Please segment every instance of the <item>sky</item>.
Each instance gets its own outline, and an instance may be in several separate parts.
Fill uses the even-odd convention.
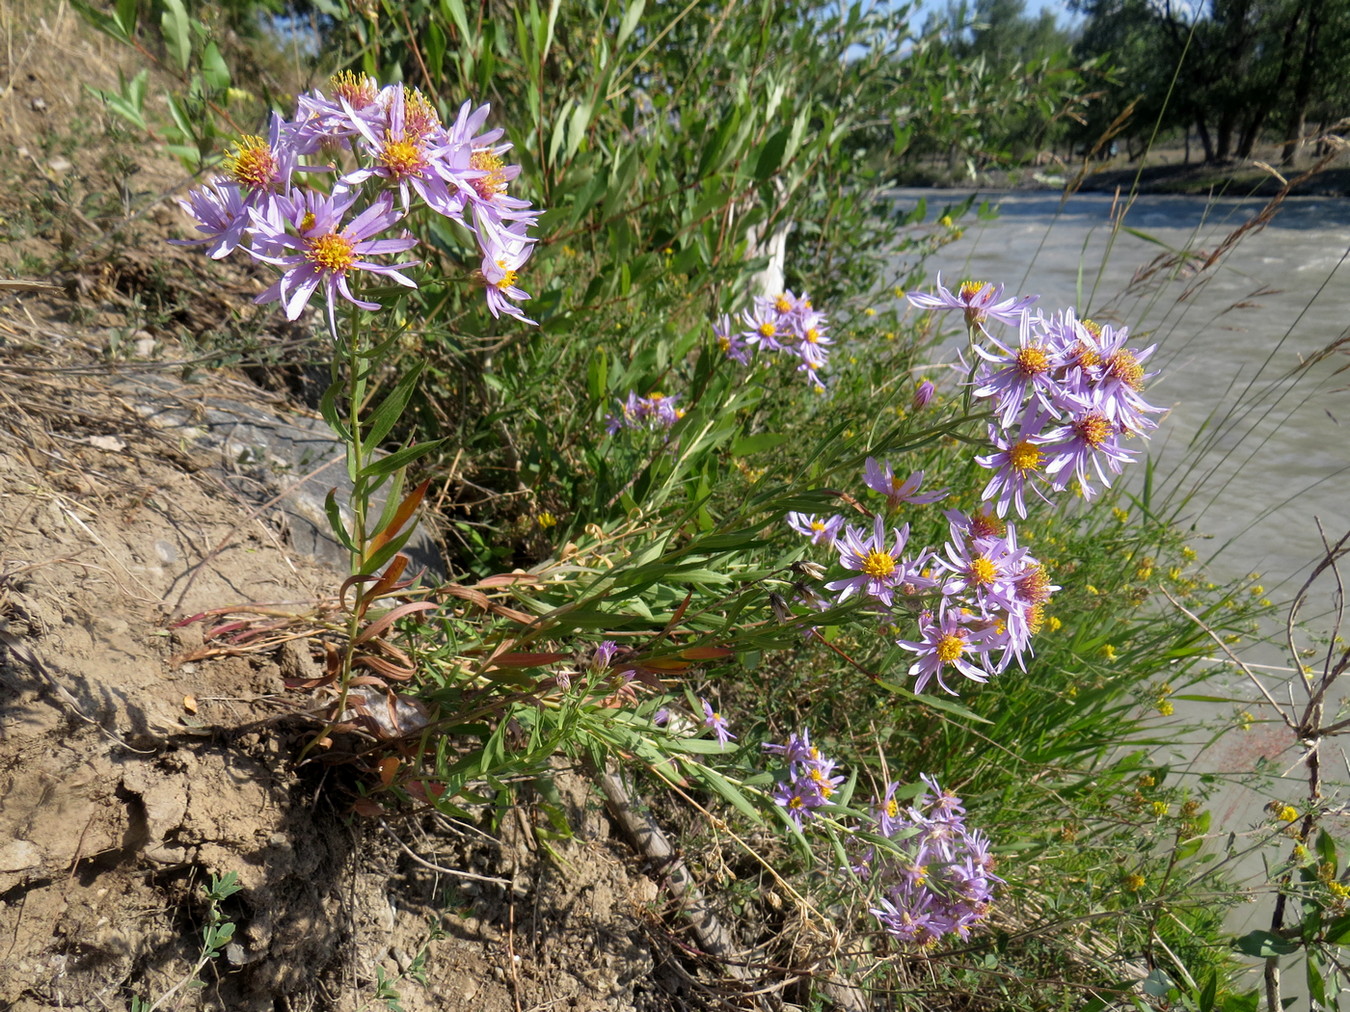
[[[1042,10],[1049,10],[1054,13],[1061,24],[1068,24],[1075,18],[1068,9],[1067,0],[1026,0],[1025,10],[1027,15],[1033,17],[1038,16]],[[929,12],[939,12],[945,9],[947,5],[946,0],[921,0],[915,20],[921,25]]]

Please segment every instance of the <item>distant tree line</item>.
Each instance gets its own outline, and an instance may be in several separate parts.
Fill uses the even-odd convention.
[[[892,83],[907,154],[945,161],[953,174],[1046,160],[1058,151],[1076,157],[1122,152],[1135,157],[1156,143],[1183,143],[1210,164],[1250,158],[1257,142],[1278,142],[1284,164],[1294,163],[1304,138],[1329,128],[1350,114],[1350,0],[1068,0],[1077,18],[1072,25],[1061,24],[1050,10],[1028,15],[1025,0],[952,0],[893,55]]]
[[[1207,163],[1249,158],[1260,139],[1279,141],[1284,163],[1292,163],[1309,128],[1328,127],[1350,113],[1350,0],[1070,0],[1072,8],[1085,18],[1073,48],[1079,58],[1109,56],[1114,72],[1103,99],[1090,110],[1081,135],[1086,143],[1106,132],[1122,110],[1132,105],[1132,114],[1120,129],[1120,137],[1133,148],[1143,148],[1155,134],[1195,133]]]

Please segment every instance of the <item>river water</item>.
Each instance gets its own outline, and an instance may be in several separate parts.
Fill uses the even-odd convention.
[[[1083,194],[1062,201],[1056,192],[981,193],[999,212],[992,220],[963,219],[964,235],[928,261],[950,287],[967,277],[1004,284],[1009,294],[1039,294],[1043,312],[1070,305],[1099,322],[1129,326],[1137,349],[1156,343],[1146,400],[1169,409],[1148,449],[1157,466],[1154,488],[1174,504],[1211,579],[1222,582],[1259,571],[1266,594],[1277,602],[1289,599],[1322,552],[1315,518],[1333,541],[1350,529],[1350,199],[1290,198],[1264,225],[1254,224],[1233,243],[1227,240],[1259,216],[1266,201],[1147,195],[1126,206],[1109,195]],[[1210,799],[1214,836],[1268,833],[1267,801],[1306,799],[1300,748],[1250,682],[1219,664],[1200,692],[1229,697],[1234,703],[1178,700],[1176,725],[1208,723],[1210,730],[1177,733],[1177,746],[1158,756],[1184,775],[1218,774],[1225,785]],[[1283,650],[1260,646],[1243,649],[1277,700],[1306,699]],[[1341,806],[1350,801],[1350,775],[1339,747],[1323,759],[1326,794]],[[1232,912],[1227,927],[1236,933],[1271,926],[1269,894]],[[902,190],[896,194],[902,208],[926,198],[930,221],[969,192]],[[1266,881],[1259,853],[1234,868],[1237,878],[1255,890]],[[1306,1008],[1301,968],[1289,968],[1284,987]],[[1330,583],[1323,583],[1304,614],[1325,613]],[[1257,715],[1250,731],[1231,726],[1239,708]],[[1350,838],[1345,820],[1328,820],[1344,851]],[[1317,362],[1318,352],[1339,338],[1344,349]],[[1252,769],[1266,761],[1275,778],[1259,780]],[[1347,698],[1342,686],[1328,709]],[[1288,846],[1266,852],[1278,860]]]

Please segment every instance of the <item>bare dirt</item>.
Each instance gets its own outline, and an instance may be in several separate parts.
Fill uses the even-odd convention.
[[[302,638],[237,655],[200,649],[214,609],[263,605],[271,616],[312,613],[343,579],[306,526],[286,465],[242,451],[231,427],[210,423],[223,398],[247,418],[313,430],[313,416],[196,354],[230,313],[272,347],[300,338],[246,309],[261,280],[245,271],[226,272],[162,243],[184,226],[170,198],[188,179],[141,137],[130,144],[80,86],[114,87],[127,56],[86,29],[66,4],[0,3],[0,144],[18,153],[0,184],[0,722],[0,1009],[474,1010],[706,1008],[725,1004],[682,950],[657,881],[618,836],[591,782],[562,769],[557,779],[568,832],[522,789],[520,804],[457,821],[426,810],[355,814],[357,772],[318,763],[295,765],[313,697],[286,688],[315,674],[321,649]],[[236,930],[228,946],[199,968],[209,880],[233,872],[242,887],[218,911]]]

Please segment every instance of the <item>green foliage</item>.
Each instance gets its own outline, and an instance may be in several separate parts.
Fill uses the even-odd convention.
[[[987,419],[952,385],[924,408],[911,402],[925,362],[951,360],[949,337],[909,315],[903,298],[974,205],[900,208],[885,188],[921,154],[948,154],[975,167],[1017,159],[1017,146],[1082,104],[1085,77],[1047,29],[1035,49],[1012,45],[1013,5],[981,5],[990,22],[971,36],[907,38],[902,13],[808,4],[482,3],[443,0],[350,4],[329,0],[322,47],[337,65],[417,86],[450,122],[463,101],[489,100],[523,170],[511,189],[545,209],[527,276],[537,331],[491,318],[451,226],[419,220],[427,280],[367,341],[339,344],[347,369],[325,393],[320,410],[347,445],[362,508],[383,488],[388,506],[348,524],[332,499],[328,515],[354,563],[344,588],[343,693],[363,646],[380,703],[414,705],[422,719],[409,734],[375,735],[351,761],[371,763],[361,812],[421,803],[452,814],[509,804],[513,782],[545,779],[559,752],[593,771],[621,761],[650,788],[708,807],[763,850],[739,856],[804,884],[794,915],[851,935],[843,970],[883,988],[918,984],[931,1002],[1041,1009],[1047,980],[1064,982],[1055,1005],[1142,985],[1151,996],[1231,1009],[1229,954],[1216,944],[1231,852],[1208,839],[1207,782],[1172,766],[1169,698],[1201,681],[1209,635],[1246,635],[1260,606],[1236,588],[1208,588],[1150,489],[1032,514],[1022,533],[1062,586],[1025,671],[1013,668],[956,700],[910,692],[898,637],[913,636],[914,614],[880,617],[855,600],[817,610],[794,600],[819,586],[800,538],[783,526],[786,512],[871,514],[859,478],[868,455],[887,458],[952,489],[951,507],[973,509],[988,475],[972,462]],[[998,842],[1007,912],[971,944],[900,953],[877,929],[855,880],[821,871],[847,866],[870,795],[923,772],[961,790],[976,821]],[[821,397],[784,361],[728,362],[710,322],[784,286],[806,291],[832,321],[836,350]],[[849,774],[813,836],[790,828],[758,746],[807,726]],[[436,485],[454,537],[453,579],[442,587],[410,587],[397,552],[430,485]],[[185,75],[185,96],[217,85],[204,37],[183,4],[165,3],[157,26],[168,61]],[[605,417],[627,393],[677,395],[684,415],[667,431],[605,431]],[[938,546],[948,537],[941,506],[906,510],[914,544]],[[705,697],[731,718],[740,740],[725,748],[698,727]],[[135,42],[134,4],[92,18],[107,33]],[[145,87],[131,81],[109,102],[144,128]],[[764,914],[761,940],[794,966],[782,915]],[[326,731],[353,730],[343,696]],[[224,922],[212,921],[204,952],[228,941]],[[1120,958],[1141,959],[1148,972],[1121,979]],[[217,127],[191,125],[206,158]],[[616,663],[596,660],[600,641],[618,643]],[[410,464],[431,482],[404,489]]]

